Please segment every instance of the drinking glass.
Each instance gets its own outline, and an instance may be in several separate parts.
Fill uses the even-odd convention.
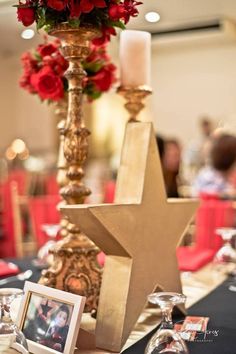
[[[15,353],[28,354],[28,348],[26,340],[24,335],[13,321],[10,314],[10,308],[13,301],[17,298],[22,296],[23,292],[21,289],[7,288],[2,288],[0,291],[0,314],[1,318],[0,323],[0,354],[13,354]]]
[[[180,334],[175,331],[172,320],[172,311],[174,306],[179,304],[183,304],[186,300],[185,296],[181,294],[170,292],[160,292],[151,294],[148,297],[149,302],[160,306],[162,313],[162,320],[161,325],[157,332],[153,336],[150,340],[145,350],[145,354],[190,354],[184,341],[181,337]]]
[[[40,259],[43,264],[47,265],[51,264],[51,256],[49,251],[54,247],[56,243],[55,239],[60,229],[60,225],[58,224],[43,224],[42,226],[42,230],[45,232],[48,237],[49,240],[39,249],[38,254],[38,259]]]
[[[233,236],[236,235],[236,229],[234,228],[218,228],[217,230],[216,228],[216,233],[220,235],[222,237],[223,241],[223,245],[218,251],[215,256],[214,261],[216,263],[225,263],[229,262],[236,263],[236,250],[232,247],[231,242]]]

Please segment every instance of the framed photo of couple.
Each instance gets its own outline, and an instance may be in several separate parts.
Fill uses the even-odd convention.
[[[70,354],[74,353],[82,315],[85,303],[85,297],[84,297],[34,283],[26,282],[24,288],[24,294],[19,313],[17,322],[19,327],[26,337],[29,351],[34,354],[57,354],[61,353],[66,354]]]

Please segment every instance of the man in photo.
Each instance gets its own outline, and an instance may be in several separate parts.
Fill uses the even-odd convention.
[[[54,317],[49,327],[44,339],[41,339],[39,343],[60,352],[63,352],[64,350],[65,345],[69,328],[68,323],[68,321],[70,313],[69,307],[66,305],[61,305],[56,312]]]

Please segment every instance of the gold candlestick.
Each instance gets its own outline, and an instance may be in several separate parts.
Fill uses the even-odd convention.
[[[68,96],[66,93],[65,98],[55,103],[56,110],[55,108],[55,114],[58,118],[58,122],[57,127],[59,134],[59,147],[58,152],[57,171],[58,169],[57,176],[57,182],[60,188],[62,188],[68,185],[69,181],[66,175],[67,170],[67,166],[66,161],[64,154],[64,148],[65,130],[66,120],[68,108]],[[68,234],[67,228],[68,224],[68,221],[66,217],[62,217],[60,221],[60,227],[61,225],[60,234],[62,237],[66,237]]]
[[[138,122],[137,117],[140,112],[145,106],[143,102],[142,102],[146,97],[152,93],[152,89],[148,86],[144,85],[142,86],[132,87],[124,86],[120,86],[117,91],[119,94],[125,98],[127,102],[125,105],[125,107],[128,111],[130,115],[129,122]]]
[[[90,53],[90,44],[91,40],[99,35],[99,31],[95,28],[88,26],[77,28],[72,28],[67,22],[59,25],[50,32],[50,34],[60,39],[62,44],[62,53],[69,62],[69,66],[65,75],[68,80],[69,87],[68,92],[68,112],[66,122],[61,122],[59,128],[61,135],[61,146],[63,144],[64,158],[62,154],[59,163],[59,168],[62,176],[58,177],[61,186],[60,193],[66,204],[81,204],[91,192],[82,181],[84,174],[83,167],[88,155],[88,136],[91,134],[85,126],[83,119],[83,109],[82,105],[83,95],[83,80],[86,74],[82,67],[82,63]],[[98,265],[96,257],[99,252],[98,247],[81,232],[79,226],[68,222],[66,226],[66,236],[56,246],[53,251],[54,259],[53,265],[47,270],[43,272],[40,282],[48,286],[85,296],[87,298],[85,307],[85,311],[90,312],[97,309],[98,299],[100,290],[102,270]]]

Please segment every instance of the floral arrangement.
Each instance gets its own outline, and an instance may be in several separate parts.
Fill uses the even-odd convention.
[[[19,0],[19,4],[15,5],[17,9],[18,20],[23,23],[24,26],[29,26],[35,22],[38,29],[43,28],[48,31],[57,25],[64,22],[68,22],[71,26],[76,28],[85,24],[91,24],[101,30],[102,36],[98,39],[98,43],[100,44],[110,40],[110,36],[116,34],[115,26],[124,29],[131,17],[136,17],[138,14],[137,6],[143,3],[135,0],[24,0],[24,2]]]
[[[61,54],[59,50],[60,43],[57,39],[50,43],[46,40],[44,44],[39,44],[34,51],[28,51],[23,54],[21,58],[23,69],[23,73],[20,79],[20,86],[32,94],[37,94],[41,100],[54,101],[58,101],[63,98],[68,89],[68,84],[67,79],[63,76],[68,67],[68,63]],[[83,93],[88,96],[89,101],[100,97],[103,92],[108,91],[116,80],[116,68],[111,62],[106,50],[106,45],[98,46],[92,44],[91,53],[83,64],[83,67],[87,74],[83,83]]]

